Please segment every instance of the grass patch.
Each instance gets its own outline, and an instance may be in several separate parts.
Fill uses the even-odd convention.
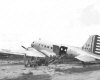
[[[30,72],[27,74],[23,73],[22,76],[19,77],[15,79],[0,79],[3,80],[51,80],[51,76],[47,75],[34,75],[32,74],[34,73]]]
[[[68,69],[64,69],[56,68],[55,71],[66,73],[80,73],[84,72],[93,71],[100,70],[100,66],[86,66],[88,67],[79,68],[75,68],[73,67]]]

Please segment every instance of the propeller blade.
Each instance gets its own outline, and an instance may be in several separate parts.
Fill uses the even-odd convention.
[[[24,46],[20,46],[23,48],[27,50],[29,50]]]

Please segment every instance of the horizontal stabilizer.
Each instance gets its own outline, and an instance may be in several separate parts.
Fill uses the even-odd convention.
[[[95,58],[94,58],[90,56],[84,55],[80,55],[76,57],[74,57],[81,61],[87,62],[94,61],[95,61]]]

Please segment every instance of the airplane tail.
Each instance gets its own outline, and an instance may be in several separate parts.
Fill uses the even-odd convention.
[[[100,56],[100,36],[98,35],[93,35],[89,37],[87,41],[82,47],[82,49],[87,51],[90,52],[94,53],[95,54],[99,54]]]

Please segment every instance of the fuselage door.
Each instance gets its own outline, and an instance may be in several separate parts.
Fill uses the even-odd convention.
[[[62,55],[65,54],[63,55],[67,54],[67,50],[68,48],[64,46],[61,46],[59,50],[59,55]]]

